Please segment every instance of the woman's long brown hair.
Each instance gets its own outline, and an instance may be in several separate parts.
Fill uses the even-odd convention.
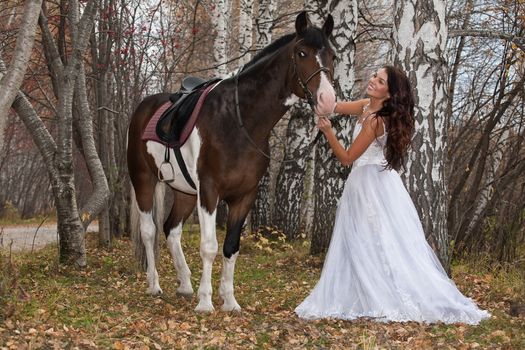
[[[408,149],[411,143],[411,139],[414,132],[414,99],[409,80],[403,71],[398,68],[388,65],[383,67],[386,71],[388,76],[387,81],[390,98],[385,101],[383,107],[375,114],[384,120],[386,129],[388,133],[385,156],[388,164],[386,168],[399,170],[401,167],[405,167],[406,158]]]

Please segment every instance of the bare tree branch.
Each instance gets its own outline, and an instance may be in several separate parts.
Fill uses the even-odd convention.
[[[14,100],[23,81],[24,76],[32,50],[36,33],[36,28],[38,15],[42,0],[29,0],[25,2],[24,14],[22,19],[21,28],[17,39],[16,46],[9,68],[6,70],[0,53],[0,139],[0,151],[2,150],[4,141],[4,128],[6,123],[8,112]]]
[[[464,37],[464,36],[489,38],[506,40],[513,43],[525,52],[525,37],[502,32],[493,30],[484,30],[464,29],[459,30],[449,30],[449,37]]]

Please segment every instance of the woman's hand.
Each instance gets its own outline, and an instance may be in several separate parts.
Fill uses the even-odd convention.
[[[331,122],[325,117],[319,117],[317,124],[317,127],[324,133],[325,133],[331,130]]]

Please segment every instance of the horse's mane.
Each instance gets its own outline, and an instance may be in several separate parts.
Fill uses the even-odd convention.
[[[250,67],[266,56],[273,53],[290,42],[295,38],[295,33],[291,33],[283,36],[273,42],[267,46],[258,53],[246,64],[244,68]]]
[[[254,56],[244,67],[245,69],[255,64],[262,59],[275,52],[282,47],[286,45],[290,42],[296,37],[296,33],[292,33],[283,36],[271,43]],[[306,31],[302,37],[307,45],[320,49],[324,46],[329,46],[328,40],[321,30],[317,28],[313,27],[309,27]]]

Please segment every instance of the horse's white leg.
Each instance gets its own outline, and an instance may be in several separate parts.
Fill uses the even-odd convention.
[[[140,215],[140,225],[141,235],[142,241],[145,247],[146,252],[147,264],[147,274],[148,288],[147,293],[154,295],[161,294],[162,292],[159,283],[159,279],[155,264],[154,248],[155,240],[156,230],[153,218],[151,212],[145,212],[139,211]]]
[[[194,311],[206,312],[210,312],[214,310],[211,299],[212,295],[212,287],[211,283],[212,273],[212,265],[218,250],[218,244],[216,236],[216,205],[211,214],[201,204],[200,197],[199,195],[198,204],[198,213],[201,233],[200,252],[203,266],[201,279],[198,291],[199,302]]]
[[[180,283],[179,287],[177,289],[177,293],[182,295],[186,297],[190,297],[193,293],[193,289],[191,283],[190,276],[191,278],[191,272],[186,262],[184,254],[182,249],[181,242],[181,237],[182,233],[183,223],[181,222],[174,228],[170,232],[167,239],[167,243],[173,259],[175,268],[177,272],[177,276]]]
[[[235,263],[239,253],[237,252],[228,259],[225,255],[223,258],[223,266],[222,273],[219,290],[219,294],[224,302],[222,309],[224,311],[239,311],[241,308],[237,302],[234,296],[234,292],[233,281],[234,277]]]

